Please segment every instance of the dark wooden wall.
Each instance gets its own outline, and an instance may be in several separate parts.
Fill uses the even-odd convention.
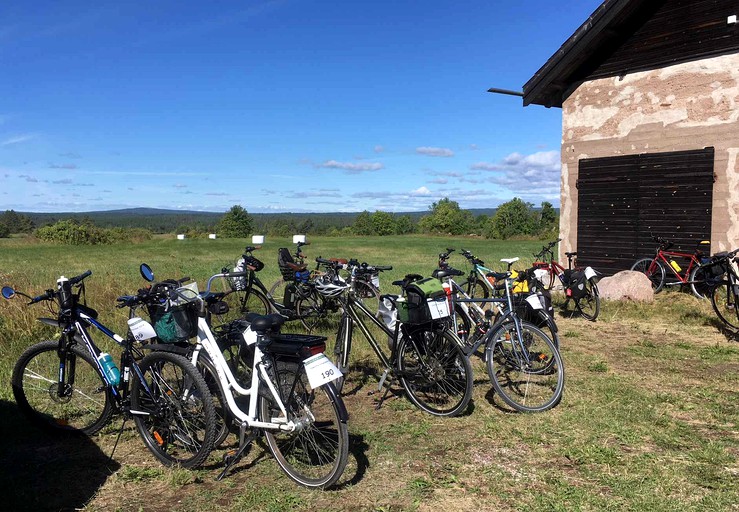
[[[650,234],[663,237],[675,243],[675,249],[692,252],[701,240],[710,240],[714,171],[714,147],[700,150],[586,159],[579,160],[578,195],[578,232],[577,247],[579,264],[591,266],[609,275],[629,268],[637,258],[653,255],[656,246]]]
[[[681,62],[739,51],[739,24],[727,25],[727,16],[739,14],[739,2],[735,0],[656,0],[645,4],[643,16],[649,18],[639,26],[641,16],[634,17],[625,22],[623,26],[612,28],[622,33],[623,38],[612,38],[611,49],[603,47],[602,52],[612,52],[609,57],[599,56],[600,64],[589,73],[588,79],[616,76],[637,70],[654,69]]]

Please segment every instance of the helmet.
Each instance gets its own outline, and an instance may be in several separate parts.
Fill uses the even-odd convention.
[[[337,297],[350,287],[340,276],[327,274],[315,280],[315,290],[321,295],[327,297]]]

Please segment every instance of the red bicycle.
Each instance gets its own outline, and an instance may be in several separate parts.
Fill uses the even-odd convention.
[[[644,273],[650,280],[655,293],[659,292],[666,286],[690,286],[691,292],[697,297],[702,299],[710,296],[710,287],[706,284],[705,269],[700,266],[708,260],[708,253],[704,252],[704,248],[708,249],[710,242],[706,241],[699,242],[694,253],[686,253],[668,250],[675,244],[663,238],[652,235],[653,240],[658,244],[654,257],[640,259],[632,265],[631,270]],[[676,258],[688,261],[687,267],[683,269],[681,265],[677,262]],[[668,282],[668,269],[670,273]]]
[[[577,257],[577,252],[565,252],[568,259],[568,268],[565,268],[554,259],[553,249],[562,239],[558,239],[541,248],[543,250],[533,256],[537,259],[532,266],[543,273],[537,272],[538,279],[547,290],[551,290],[554,285],[556,275],[562,284],[566,296],[565,309],[571,298],[574,302],[575,308],[583,318],[594,322],[599,314],[600,304],[599,293],[597,285],[597,272],[591,267],[573,267],[573,260]]]

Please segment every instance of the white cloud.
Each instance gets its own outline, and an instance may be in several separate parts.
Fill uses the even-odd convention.
[[[454,152],[448,148],[428,147],[417,147],[416,152],[427,156],[438,157],[450,157],[454,156]]]
[[[339,169],[351,174],[357,174],[362,172],[377,171],[384,168],[384,164],[376,162],[364,162],[360,163],[342,162],[334,160],[328,160],[322,164],[318,164],[316,167],[320,168]]]
[[[431,192],[427,187],[423,186],[422,186],[417,189],[412,191],[410,195],[419,196],[427,196],[431,194]]]
[[[485,180],[500,186],[525,199],[535,195],[539,197],[551,198],[559,196],[560,176],[561,169],[560,154],[557,150],[524,155],[519,153],[511,153],[499,162],[480,162],[473,164],[470,168],[475,170],[486,171],[494,173]]]
[[[25,135],[20,135],[8,138],[1,142],[0,141],[0,146],[4,147],[25,142],[33,139],[36,136],[32,134],[23,134]]]

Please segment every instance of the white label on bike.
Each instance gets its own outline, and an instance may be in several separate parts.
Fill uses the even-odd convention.
[[[548,271],[544,269],[535,269],[534,271],[534,275],[535,279],[543,283],[545,278],[549,275]]]
[[[543,309],[543,307],[540,300],[538,295],[534,294],[527,296],[525,300],[532,308],[532,309],[537,310]]]
[[[252,345],[256,343],[257,341],[257,333],[253,331],[249,328],[247,328],[243,333],[243,337],[247,345]]]
[[[586,267],[584,271],[585,276],[588,280],[592,278],[595,278],[597,275],[596,271],[591,267]]]
[[[139,317],[135,317],[128,320],[128,326],[134,338],[139,341],[150,339],[156,337],[156,332],[150,323]]]
[[[303,361],[310,385],[313,389],[332,381],[342,376],[342,373],[324,353],[319,353]]]
[[[450,316],[450,312],[449,305],[448,301],[445,299],[437,301],[430,298],[427,302],[432,319],[437,319],[444,318]]]
[[[380,286],[380,280],[379,275],[374,275],[371,278],[371,284],[377,288],[381,287]]]

